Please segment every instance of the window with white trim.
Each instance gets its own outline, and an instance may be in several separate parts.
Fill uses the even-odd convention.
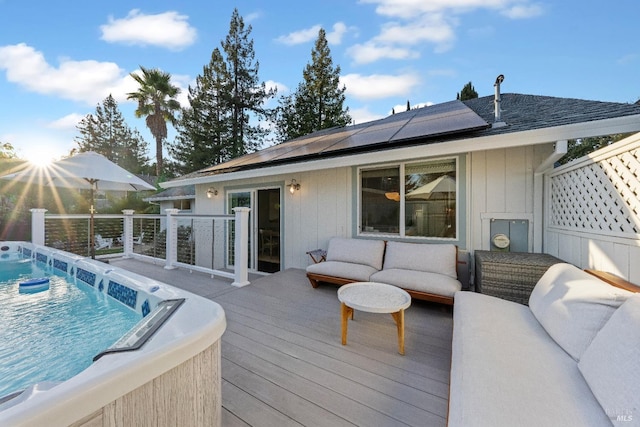
[[[456,209],[458,192],[457,179],[457,158],[448,158],[360,169],[359,220],[359,230],[361,235],[392,235],[401,237],[457,239],[457,214]]]

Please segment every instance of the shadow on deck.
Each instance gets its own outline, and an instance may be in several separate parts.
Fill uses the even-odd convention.
[[[158,266],[138,261],[119,259],[110,261],[114,265],[178,287],[216,301],[225,309],[228,325],[222,339],[222,384],[223,426],[401,426],[444,426],[446,421],[451,348],[452,320],[451,309],[415,300],[405,313],[405,356],[398,355],[396,328],[391,316],[357,311],[349,327],[348,345],[342,346],[340,340],[340,304],[336,296],[337,286],[325,285],[313,290],[306,278],[304,270],[291,269],[268,276],[251,276],[251,285],[235,289],[227,279],[212,279],[209,275],[182,270],[166,270]]]

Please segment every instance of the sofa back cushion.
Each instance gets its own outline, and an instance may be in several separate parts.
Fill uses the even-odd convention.
[[[596,335],[609,319],[616,309],[633,293],[610,285],[571,264],[559,263],[550,267],[540,279],[532,291],[529,301],[529,307],[538,321],[559,346],[563,348],[574,360],[579,361],[582,355]]]
[[[356,239],[337,237],[333,237],[329,243],[327,253],[326,261],[336,261],[367,265],[372,267],[378,270],[382,269],[383,258],[384,254],[385,242],[381,240],[372,240]]]
[[[590,346],[585,351],[578,365],[579,369],[597,400],[612,420],[631,421],[636,422],[640,414],[640,370],[638,370],[638,360],[640,356],[640,295],[634,295],[621,305],[597,334]]]
[[[457,279],[456,258],[456,246],[452,244],[428,244],[396,242],[388,242],[385,254],[384,265],[384,269],[404,269],[442,274]]]

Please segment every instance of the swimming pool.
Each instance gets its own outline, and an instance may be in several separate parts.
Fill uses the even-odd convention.
[[[113,298],[104,298],[101,293],[69,274],[28,258],[0,258],[0,316],[3,326],[0,331],[0,397],[25,389],[33,384],[44,381],[60,382],[69,379],[91,365],[93,357],[115,343],[142,319],[142,315]],[[23,284],[30,281],[38,287],[34,290],[23,291]]]
[[[43,272],[52,274],[50,290],[22,297],[46,298],[45,294],[74,292],[66,285],[60,287],[55,276],[68,277],[78,288],[87,287],[89,295],[117,306],[124,304],[140,321],[112,346],[76,375],[61,382],[40,381],[28,387],[25,392],[14,398],[0,403],[0,425],[135,425],[139,423],[166,424],[167,420],[174,420],[180,424],[218,425],[221,411],[220,388],[220,338],[226,327],[224,312],[218,304],[168,285],[97,261],[26,242],[0,242],[0,261],[19,258],[20,253],[35,262]],[[94,329],[102,331],[111,329],[110,320],[94,322]]]

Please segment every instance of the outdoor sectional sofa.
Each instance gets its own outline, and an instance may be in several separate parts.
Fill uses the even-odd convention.
[[[575,426],[636,425],[640,420],[640,294],[635,294],[640,288],[614,276],[603,274],[607,282],[595,276],[603,272],[586,272],[565,262],[551,266],[538,282],[531,293],[528,306],[486,295],[470,292],[455,293],[454,321],[448,427],[499,426]]]
[[[329,243],[326,256],[326,261],[310,265],[306,269],[308,279],[315,289],[321,281],[340,285],[360,281],[365,282],[370,281],[394,285],[404,289],[414,298],[452,305],[454,300],[454,294],[463,287],[457,277],[457,246],[450,244],[426,244],[333,237]]]

